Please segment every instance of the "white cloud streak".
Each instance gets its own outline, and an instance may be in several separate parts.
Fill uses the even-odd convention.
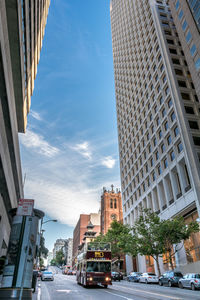
[[[110,169],[114,168],[116,162],[115,159],[111,158],[113,157],[107,156],[109,157],[104,157],[106,158],[102,159],[102,165]]]
[[[28,129],[27,128],[26,134],[24,134],[20,135],[20,140],[23,145],[27,148],[31,148],[33,150],[38,152],[38,153],[43,155],[47,157],[53,157],[59,153],[60,151],[59,149],[55,147],[50,145],[44,138],[43,136],[39,135]]]
[[[42,119],[39,113],[35,111],[31,110],[30,113],[31,116],[35,119],[39,121],[42,121]]]

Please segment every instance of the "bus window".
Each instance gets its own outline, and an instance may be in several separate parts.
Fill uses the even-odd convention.
[[[100,272],[110,272],[111,270],[111,263],[109,262],[99,262]]]
[[[99,271],[98,268],[98,262],[88,262],[87,265],[87,272],[98,272]]]

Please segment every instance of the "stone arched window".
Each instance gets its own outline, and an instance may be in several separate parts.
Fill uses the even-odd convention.
[[[113,199],[110,199],[110,208],[113,208]]]
[[[114,206],[115,210],[117,207],[117,201],[118,200],[114,199]]]

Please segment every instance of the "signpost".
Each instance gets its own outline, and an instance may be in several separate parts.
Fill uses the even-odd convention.
[[[34,204],[34,200],[32,199],[20,199],[19,201],[16,215],[21,216],[32,216]]]

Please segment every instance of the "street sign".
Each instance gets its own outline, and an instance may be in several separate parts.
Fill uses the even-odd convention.
[[[16,215],[23,216],[32,216],[33,211],[34,201],[33,199],[20,199],[19,201]]]

